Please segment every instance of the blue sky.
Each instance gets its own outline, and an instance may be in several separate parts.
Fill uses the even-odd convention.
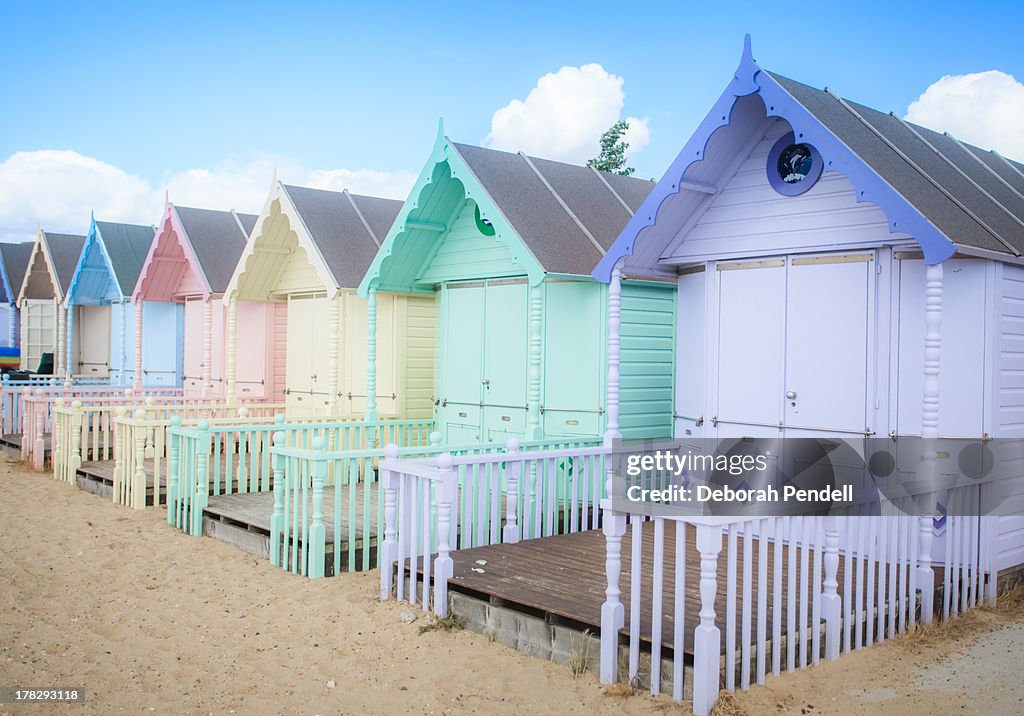
[[[640,176],[658,178],[727,83],[738,60],[744,32],[752,33],[755,58],[765,67],[818,87],[827,85],[850,99],[900,114],[940,77],[998,70],[1024,81],[1024,53],[1014,28],[1024,27],[1024,4],[878,3],[796,5],[775,3],[621,3],[617,12],[588,3],[517,2],[491,8],[480,2],[396,3],[383,8],[367,3],[98,3],[4,2],[0,36],[0,163],[17,153],[66,150],[117,170],[110,183],[127,182],[128,199],[72,190],[60,210],[19,191],[0,202],[0,237],[13,238],[38,221],[68,223],[87,199],[116,217],[156,222],[160,205],[152,219],[135,218],[164,187],[177,188],[191,203],[250,202],[234,208],[259,211],[255,188],[231,190],[216,182],[269,187],[271,166],[281,166],[283,178],[301,181],[317,170],[373,171],[402,177],[387,187],[394,193],[422,166],[441,115],[450,136],[462,142],[503,144],[489,137],[495,112],[516,99],[525,100],[543,75],[595,63],[621,81],[621,116],[645,119],[649,142],[630,157]],[[26,170],[22,160],[5,186],[0,165],[0,193],[24,173],[59,172],[60,166]],[[368,184],[355,175],[342,174],[331,181]]]

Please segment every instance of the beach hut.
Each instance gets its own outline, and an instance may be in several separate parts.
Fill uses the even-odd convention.
[[[150,226],[97,221],[93,215],[85,244],[74,271],[66,297],[67,325],[67,367],[72,378],[87,379],[108,379],[113,386],[127,386],[133,383],[135,345],[132,338],[136,322],[131,296],[144,260],[154,237],[154,228]]]
[[[86,239],[86,236],[52,233],[40,229],[31,253],[27,270],[18,294],[18,303],[21,325],[21,368],[27,370],[36,370],[44,353],[52,354],[54,362],[54,375],[65,376],[65,361],[66,315],[64,300]]]
[[[440,127],[431,155],[360,285],[360,293],[379,303],[391,291],[437,298],[438,369],[434,378],[435,416],[448,442],[503,441],[510,437],[597,436],[605,429],[607,286],[592,280],[589,274],[652,188],[654,183],[577,166],[451,142]],[[623,286],[623,432],[636,437],[666,437],[671,432],[674,283],[631,278]]]
[[[833,437],[952,437],[979,440],[1024,437],[1024,383],[1020,373],[1024,291],[1024,165],[937,132],[762,69],[751,57],[749,39],[733,80],[597,268],[594,277],[617,284],[619,273],[651,272],[678,282],[676,432],[678,436]],[[1004,516],[981,523],[972,547],[998,571],[1024,564],[1024,516]],[[1001,504],[1018,504],[1024,494],[1024,474],[1001,484]]]
[[[257,218],[253,215],[176,206],[168,202],[156,236],[151,243],[132,295],[133,304],[143,306],[142,320],[133,328],[137,374],[136,385],[182,385],[187,397],[220,398],[224,393],[224,379],[226,314],[222,300],[224,291]],[[240,309],[247,350],[265,351],[266,313],[261,305],[247,304]],[[249,398],[264,397],[258,382],[248,381],[245,394]]]
[[[275,399],[282,396],[292,416],[362,417],[367,411],[368,346],[376,345],[370,371],[376,373],[377,407],[381,416],[411,418],[431,416],[429,381],[433,371],[433,296],[390,296],[376,307],[377,327],[368,334],[366,301],[355,294],[358,284],[402,205],[397,201],[354,194],[288,186],[276,181],[229,283],[227,377],[228,395],[242,397],[259,386]],[[263,304],[267,320],[254,327],[244,320],[246,303]]]
[[[17,299],[32,252],[33,242],[0,243],[0,316],[0,346],[17,349],[20,344],[20,325]],[[18,367],[17,361],[12,367]],[[12,354],[16,358],[17,352]]]

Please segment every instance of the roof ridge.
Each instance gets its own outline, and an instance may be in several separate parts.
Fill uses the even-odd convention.
[[[347,199],[366,230],[377,247],[380,248],[381,243],[373,231],[368,222],[350,194],[347,189],[346,189],[341,192]]]
[[[599,243],[578,217],[569,207],[562,197],[557,193],[548,181],[525,153],[521,152],[516,153],[522,158],[544,185],[563,209],[597,250],[602,257],[606,252],[605,248]]]
[[[959,208],[1015,256],[1020,257],[1021,253],[1003,238],[968,207],[926,172],[904,152],[872,125],[844,99],[826,87],[823,91],[835,100],[893,152],[901,158],[923,178],[942,194]]]
[[[231,208],[230,213],[234,219],[240,231],[247,241],[248,239],[248,234],[243,226],[239,217],[235,210]]]
[[[993,149],[991,150],[987,150],[994,154],[1006,164],[1011,170],[1020,175],[1024,179],[1024,172],[1016,164],[1016,162],[1010,160],[997,151]]]
[[[621,197],[611,186],[604,177],[602,172],[591,166],[587,166],[594,173],[617,200],[632,218],[635,213]]]

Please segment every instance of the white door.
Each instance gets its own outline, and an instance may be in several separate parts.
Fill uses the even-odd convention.
[[[74,375],[89,378],[106,378],[109,374],[111,338],[111,305],[101,306],[75,306],[74,364],[71,369]]]
[[[869,373],[868,350],[870,298],[873,287],[872,254],[804,257],[718,264],[718,350],[715,419],[718,437],[806,437],[824,434],[854,435],[865,432]]]
[[[287,396],[286,403],[290,413],[298,417],[326,414],[329,403],[329,379],[328,375],[329,337],[332,333],[328,324],[330,299],[323,297],[290,296],[288,301],[287,346]]]

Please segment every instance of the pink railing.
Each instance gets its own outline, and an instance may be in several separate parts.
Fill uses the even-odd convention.
[[[147,399],[177,403],[183,401],[180,388],[146,388],[136,391],[130,389],[88,386],[79,386],[68,383],[58,388],[47,388],[25,389],[20,401],[21,432],[21,457],[32,462],[35,468],[41,471],[44,467],[48,439],[52,436],[54,424],[53,417],[54,406],[63,401],[62,405],[74,402],[89,406],[101,406],[134,405]]]

